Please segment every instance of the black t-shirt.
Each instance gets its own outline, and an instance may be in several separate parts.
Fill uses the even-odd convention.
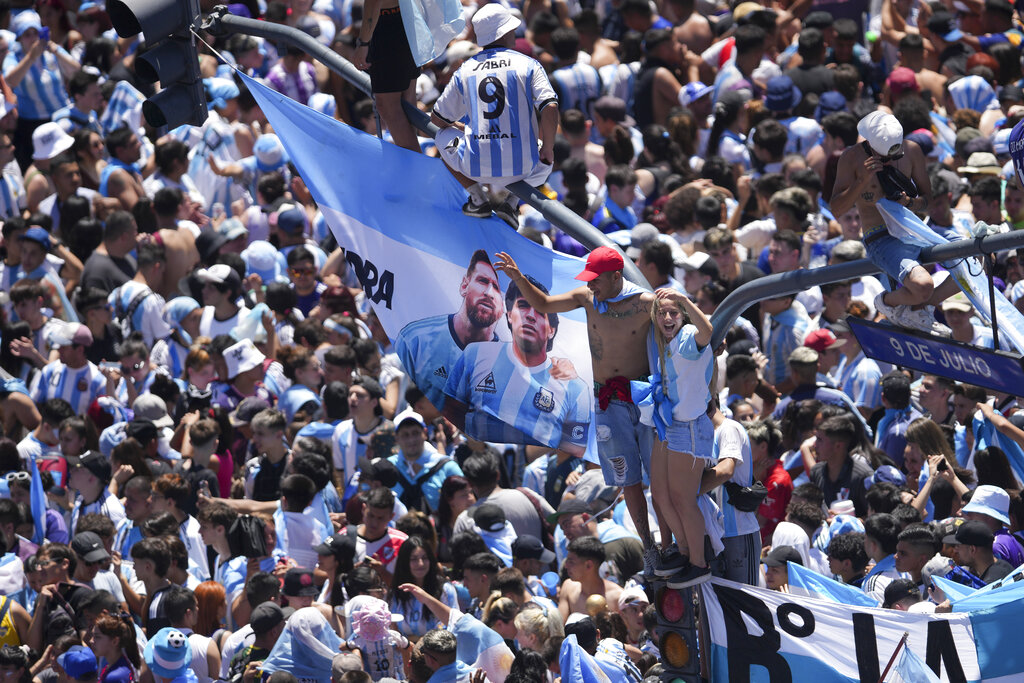
[[[94,287],[109,293],[135,276],[137,268],[135,260],[130,256],[122,258],[115,258],[97,251],[92,253],[85,262],[81,282],[83,290],[89,287]]]
[[[623,537],[604,544],[604,548],[606,555],[606,562],[613,564],[617,579],[620,585],[625,585],[626,581],[635,574],[643,569],[643,546],[637,539],[629,537]]]
[[[1006,561],[996,557],[994,564],[989,567],[980,578],[987,585],[1004,578],[1014,571],[1014,567]]]
[[[198,511],[197,505],[200,482],[205,481],[209,484],[211,495],[216,498],[220,497],[219,484],[216,473],[208,467],[197,465],[190,459],[191,466],[187,469],[180,465],[176,468],[179,474],[189,483],[190,489],[189,496],[181,507],[190,516],[195,516]]]
[[[849,499],[854,503],[857,517],[864,517],[867,513],[867,504],[865,494],[864,479],[873,474],[873,469],[863,458],[849,456],[836,481],[829,481],[828,476],[828,466],[826,462],[820,462],[814,465],[810,471],[809,480],[823,491],[826,506],[839,499]]]
[[[120,357],[117,351],[117,346],[121,340],[120,330],[112,324],[107,324],[105,327],[105,333],[102,338],[94,337],[94,341],[86,350],[87,359],[91,362],[98,365],[105,361],[114,362],[118,362]]]
[[[785,75],[789,76],[804,95],[810,93],[819,94],[834,89],[834,74],[832,69],[820,64],[815,66],[801,65],[787,71]]]

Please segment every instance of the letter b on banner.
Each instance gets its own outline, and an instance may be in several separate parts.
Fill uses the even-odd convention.
[[[772,683],[791,683],[792,675],[789,665],[780,653],[781,638],[774,625],[772,612],[769,607],[755,597],[744,592],[716,584],[713,588],[722,607],[722,615],[727,631],[729,679],[731,683],[750,683],[751,667],[758,666],[766,669]],[[751,635],[743,618],[744,613],[762,630],[762,635]],[[802,627],[808,624],[805,620]]]

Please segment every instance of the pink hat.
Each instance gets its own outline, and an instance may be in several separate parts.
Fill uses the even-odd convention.
[[[358,606],[351,616],[354,632],[369,642],[378,642],[387,638],[392,619],[387,603],[379,599],[372,599]]]

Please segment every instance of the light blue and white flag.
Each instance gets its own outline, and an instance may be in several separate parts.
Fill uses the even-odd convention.
[[[487,673],[488,679],[494,681],[503,680],[508,674],[515,655],[499,634],[471,615],[463,614],[453,610],[449,624],[449,628],[457,638],[456,658],[474,669],[481,668]]]
[[[797,589],[793,592],[802,591],[808,596],[819,598],[842,604],[867,607],[879,607],[878,601],[872,598],[859,588],[838,582],[801,565],[788,561],[788,577],[791,590]]]
[[[559,447],[578,454],[597,445],[591,425],[593,412],[593,375],[584,310],[540,316],[516,294],[517,288],[491,265],[497,251],[510,253],[523,273],[551,293],[562,293],[582,286],[574,277],[583,270],[583,261],[548,250],[517,234],[495,217],[484,220],[464,216],[460,209],[467,195],[442,162],[391,145],[299,104],[249,78],[243,77],[317,202],[373,308],[416,386],[459,427],[480,440]]]
[[[578,643],[576,635],[572,634],[566,637],[562,643],[559,656],[560,669],[562,673],[562,683],[611,683],[611,679],[598,664],[593,656],[583,650]]]
[[[340,652],[339,647],[342,641],[334,630],[316,607],[307,607],[298,610],[287,620],[284,630],[260,668],[265,672],[286,671],[305,683],[330,683],[332,660]]]
[[[941,590],[949,600],[956,604],[979,590],[944,577],[945,576],[932,576],[932,580],[937,588]]]
[[[903,647],[894,669],[895,677],[889,679],[891,683],[941,683],[939,678],[935,674],[920,657],[907,647]]]
[[[981,629],[992,632],[985,636],[995,639],[989,650],[994,655],[1008,649],[1024,650],[1011,642],[1019,641],[1019,626],[1006,628],[1004,635],[998,635],[998,626],[1017,615],[991,610],[969,614],[925,614],[838,604],[831,601],[763,589],[715,578],[700,587],[710,632],[711,683],[731,683],[735,681],[827,681],[831,683],[854,683],[878,680],[904,633],[910,633],[905,646],[926,660],[929,667],[939,668],[940,681],[968,683],[996,680],[1013,673],[1004,681],[1023,680],[1024,666],[1015,662],[1005,665],[989,655],[982,661],[982,638],[976,616],[996,613],[991,622],[982,623]]]

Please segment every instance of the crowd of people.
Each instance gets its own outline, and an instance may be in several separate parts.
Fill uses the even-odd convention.
[[[980,588],[1024,565],[1024,508],[1018,471],[991,435],[1024,449],[1024,412],[1014,396],[866,358],[850,320],[884,320],[978,348],[995,348],[994,336],[944,267],[919,264],[917,251],[890,235],[876,205],[883,198],[901,204],[947,240],[969,236],[979,221],[1000,230],[1024,227],[1024,193],[1010,158],[1010,131],[1024,116],[1020,18],[1008,0],[726,3],[697,0],[461,4],[465,28],[429,63],[412,56],[398,0],[244,0],[228,11],[299,28],[371,74],[372,99],[295,48],[244,35],[206,36],[199,55],[210,118],[201,126],[156,131],[142,117],[142,102],[156,91],[133,68],[148,48],[142,36],[118,37],[102,0],[1,0],[0,215],[0,339],[0,672],[18,682],[290,683],[557,681],[563,648],[579,647],[615,680],[657,679],[662,669],[653,587],[690,588],[716,577],[786,592],[793,564],[859,589],[888,609],[949,611],[935,576]],[[470,440],[436,406],[436,388],[416,386],[296,167],[236,70],[351,126],[410,150],[442,158],[467,190],[464,214],[499,219],[546,248],[586,258],[577,290],[549,292],[521,273],[510,254],[485,255],[470,265],[505,275],[517,288],[516,307],[541,317],[581,309],[586,316],[594,380],[596,453]],[[730,292],[763,276],[871,258],[883,272],[762,300],[739,316],[716,349],[710,317]],[[507,190],[518,179],[536,186],[622,247],[589,250]],[[994,285],[1024,311],[1024,269],[1016,251],[992,257]],[[404,116],[402,100],[414,102],[442,129],[435,139],[421,137]],[[493,642],[502,657],[478,663],[463,651],[467,642]],[[626,281],[623,251],[656,291]]]

